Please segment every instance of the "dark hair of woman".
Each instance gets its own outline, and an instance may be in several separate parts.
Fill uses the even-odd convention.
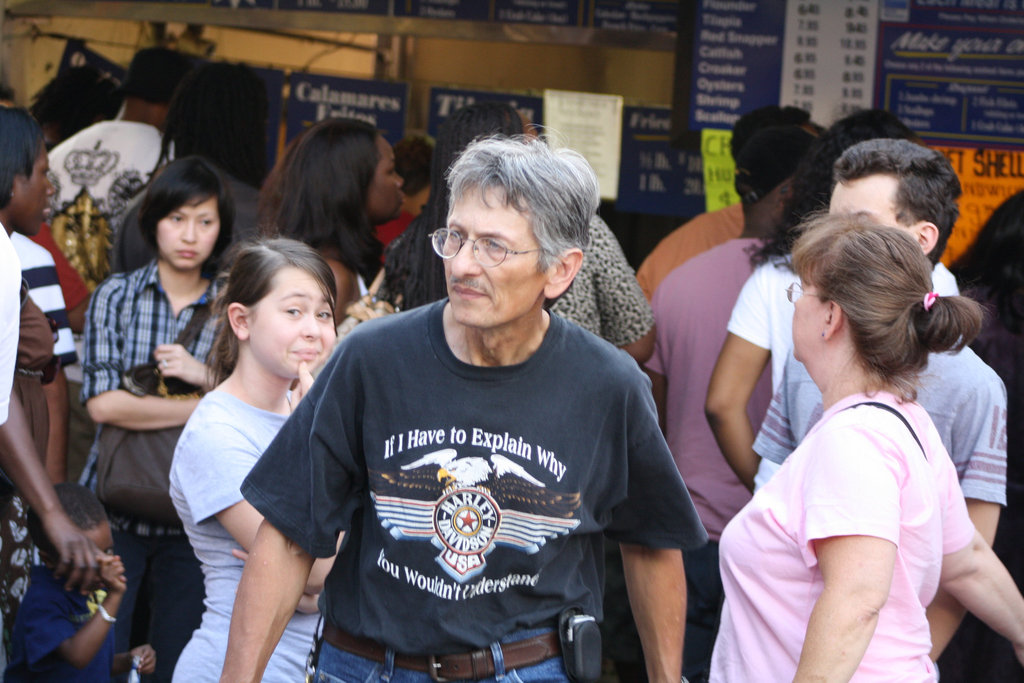
[[[374,232],[366,209],[368,193],[380,156],[376,143],[379,132],[367,123],[352,119],[327,119],[316,124],[291,144],[268,178],[261,192],[259,210],[261,231],[299,240],[318,250],[326,250],[324,255],[340,262],[349,270],[360,275],[368,285],[379,270],[382,247]]]
[[[421,214],[414,219],[404,233],[392,242],[386,255],[384,289],[392,303],[407,310],[444,298],[447,294],[443,262],[434,252],[430,244],[429,233],[446,226],[449,208],[449,191],[445,175],[459,154],[476,138],[498,134],[512,136],[524,133],[523,122],[518,112],[508,104],[496,102],[484,102],[465,106],[454,113],[440,126],[431,163],[431,187],[428,201]]]
[[[98,121],[110,119],[117,115],[123,98],[116,92],[117,83],[94,66],[85,65],[70,68],[51,79],[35,96],[29,112],[52,134],[54,145]]]
[[[31,177],[36,159],[44,143],[42,131],[35,119],[24,108],[10,108],[0,107],[0,209],[5,208],[11,199],[15,176],[21,175],[27,178]]]
[[[954,272],[965,287],[979,287],[985,289],[994,301],[999,320],[1011,333],[1020,334],[1024,329],[1024,191],[1019,191],[997,207],[981,229],[972,247],[955,263]]]
[[[917,139],[916,135],[894,115],[884,110],[872,109],[856,112],[836,122],[812,143],[793,175],[788,194],[789,198],[783,212],[783,222],[760,250],[753,253],[751,261],[756,267],[772,258],[788,255],[800,233],[798,229],[801,222],[816,212],[828,208],[833,186],[833,167],[836,161],[848,147],[865,140],[878,138]]]
[[[229,270],[222,277],[221,289],[214,306],[214,314],[219,320],[218,331],[207,361],[215,384],[221,383],[233,372],[238,359],[239,347],[238,339],[227,320],[227,309],[230,304],[239,303],[245,306],[254,306],[270,292],[274,285],[274,278],[282,270],[289,267],[298,269],[312,277],[326,297],[334,316],[336,303],[336,285],[333,271],[320,255],[306,244],[295,240],[283,238],[269,238],[240,246]]]
[[[255,188],[261,187],[266,171],[266,125],[268,106],[265,86],[258,76],[247,66],[241,64],[207,63],[190,72],[179,84],[169,105],[162,140],[160,166],[173,156],[202,155],[235,178]]]
[[[396,170],[403,180],[403,191],[408,197],[415,194],[428,186],[430,182],[430,165],[433,152],[433,145],[430,140],[422,136],[413,136],[404,138],[394,145],[395,162]]]
[[[200,156],[188,156],[174,161],[162,169],[149,186],[140,206],[139,217],[139,227],[144,240],[154,253],[158,253],[157,238],[158,222],[182,206],[198,204],[210,198],[216,198],[220,226],[217,239],[209,260],[204,265],[204,270],[214,266],[226,247],[230,244],[234,217],[234,203],[227,181],[213,164]]]

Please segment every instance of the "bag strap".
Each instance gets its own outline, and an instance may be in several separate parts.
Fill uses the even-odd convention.
[[[371,299],[375,300],[385,277],[385,269],[382,267],[368,289],[368,293],[371,297]]]
[[[847,409],[853,408],[864,405],[871,406],[885,410],[891,413],[901,420],[910,432],[915,441],[921,449],[927,461],[927,454],[923,445],[912,426],[903,414],[892,406],[884,403],[872,401],[865,401],[849,406]]]
[[[203,327],[210,316],[210,308],[208,304],[204,303],[194,309],[192,316],[186,326],[177,337],[174,343],[179,344],[186,348],[194,342],[201,332]]]

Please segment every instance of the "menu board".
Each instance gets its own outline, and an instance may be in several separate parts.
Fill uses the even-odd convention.
[[[896,114],[930,143],[1024,146],[1024,13],[1015,1],[944,0],[939,8],[937,3],[886,2],[883,7],[879,35],[879,74],[875,87],[876,104]]]
[[[617,211],[674,216],[691,216],[705,211],[704,187],[701,154],[695,151],[673,149],[669,143],[670,136],[671,110],[666,107],[638,107],[626,106],[623,111],[621,159],[616,207]]]
[[[329,117],[355,118],[366,122],[378,129],[391,145],[398,142],[404,135],[408,93],[408,85],[401,83],[343,78],[303,73],[296,73],[291,75],[291,86],[287,117],[286,136],[289,141],[314,123]]]
[[[493,19],[498,22],[511,23],[522,23],[564,27],[579,26],[583,25],[583,0],[494,0],[494,10]]]
[[[529,123],[543,125],[543,101],[542,97],[506,93],[438,87],[430,89],[430,106],[427,131],[428,135],[436,138],[441,123],[454,112],[465,106],[479,102],[495,101],[506,103],[520,111]]]
[[[277,8],[283,10],[304,10],[385,16],[389,15],[389,6],[390,0],[277,0]]]
[[[614,30],[671,32],[676,30],[677,0],[400,0],[394,0],[393,16],[454,20],[487,21],[565,27],[589,27]]]
[[[394,0],[394,16],[399,17],[414,17],[453,20],[467,20],[484,21],[489,20],[491,15],[489,3],[478,0]]]
[[[591,10],[590,23],[594,28],[635,31],[672,32],[676,30],[678,6],[680,0],[656,0],[624,2],[623,0],[591,0]]]
[[[825,125],[854,111],[872,107],[876,47],[878,0],[811,0],[786,3],[785,44],[782,65],[782,78],[778,101],[780,105],[796,106],[809,112],[812,119]]]
[[[690,76],[689,126],[692,131],[707,128],[731,129],[740,115],[755,108],[778,102],[786,4],[779,2],[757,2],[745,0],[703,0],[696,11],[695,36],[692,48],[692,68]]]

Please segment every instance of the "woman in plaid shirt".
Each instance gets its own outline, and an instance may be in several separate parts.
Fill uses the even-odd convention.
[[[142,269],[113,275],[94,290],[87,314],[82,398],[90,415],[102,430],[104,423],[138,431],[183,426],[198,403],[198,398],[138,397],[121,388],[121,373],[135,365],[156,361],[162,374],[209,389],[210,383],[204,363],[214,340],[215,322],[211,317],[188,348],[173,343],[195,314],[211,303],[214,295],[213,266],[218,255],[229,244],[234,210],[230,192],[220,172],[201,157],[186,157],[169,164],[152,183],[141,205],[139,225],[143,236],[157,257]],[[155,681],[170,681],[177,657],[200,621],[204,591],[201,570],[180,525],[168,526],[110,511],[115,550],[125,564],[128,585],[115,631],[115,646],[127,651],[131,635],[132,615],[140,586],[146,581],[150,612],[149,633],[140,635],[159,652]],[[92,477],[94,468],[88,467],[85,477]],[[95,462],[96,444],[89,459]]]

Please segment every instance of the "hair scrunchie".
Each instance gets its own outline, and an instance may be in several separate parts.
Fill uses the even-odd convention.
[[[923,305],[925,312],[930,311],[935,301],[939,298],[939,294],[933,291],[924,295],[923,301]]]

